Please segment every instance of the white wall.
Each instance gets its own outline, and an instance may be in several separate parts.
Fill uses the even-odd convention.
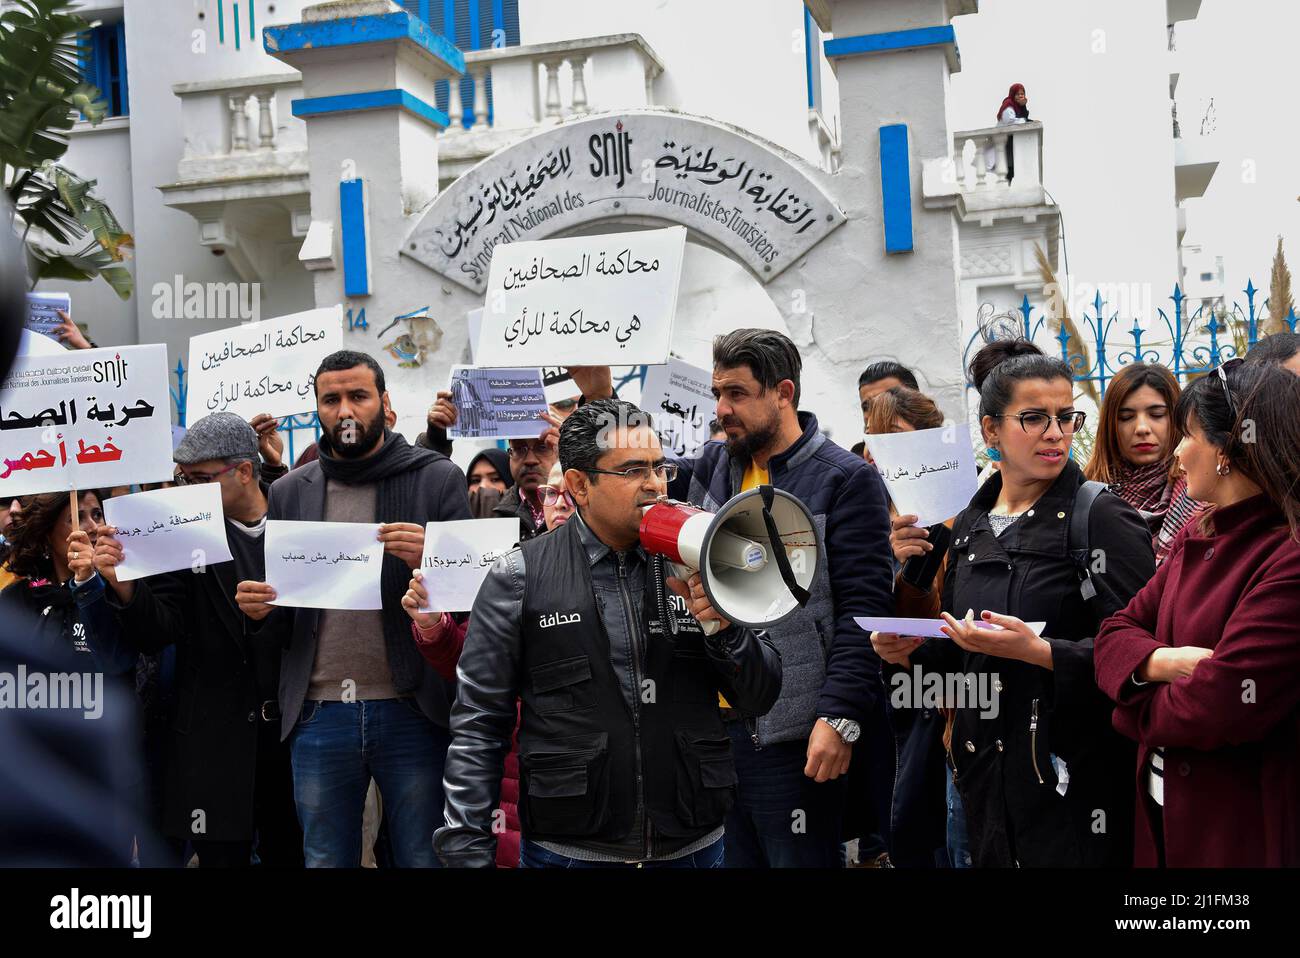
[[[1151,284],[1154,297],[1168,296],[1177,277],[1172,125],[1169,104],[1164,3],[1103,0],[1075,3],[1062,0],[982,0],[979,14],[954,19],[963,66],[951,83],[950,122],[955,131],[990,126],[1011,82],[1025,84],[1032,118],[1044,122],[1043,180],[1062,210],[1070,270],[1075,284]]]
[[[230,0],[223,5],[226,21],[225,44],[219,41],[215,0],[124,0],[131,106],[130,169],[135,207],[136,342],[166,342],[171,365],[187,354],[189,336],[231,324],[229,320],[161,319],[153,317],[153,284],[172,284],[177,273],[187,282],[237,282],[240,278],[224,259],[198,243],[198,224],[190,215],[166,206],[157,186],[175,182],[183,145],[180,99],[172,91],[173,84],[221,78],[290,72],[286,66],[263,53],[260,30],[268,25],[299,21],[303,0],[254,0],[256,40],[249,42],[246,16],[241,19],[240,50],[235,50]],[[311,306],[310,279],[304,275],[263,289],[263,316]],[[250,0],[238,0],[242,16]]]
[[[664,62],[665,71],[655,82],[655,105],[722,119],[770,140],[811,161],[815,160],[807,130],[807,86],[803,32],[803,4],[797,0],[590,0],[520,0],[521,43],[532,44],[620,33],[640,33]],[[598,87],[599,77],[587,79],[589,88]]]

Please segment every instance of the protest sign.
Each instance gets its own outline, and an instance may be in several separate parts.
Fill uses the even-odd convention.
[[[25,327],[20,332],[20,340],[17,351],[17,355],[59,355],[67,351],[58,340],[32,332]]]
[[[941,629],[947,623],[941,618],[934,619],[905,617],[855,617],[855,623],[865,631],[897,634],[901,636],[928,638],[949,638]],[[1001,631],[1005,629],[1001,626],[976,619],[971,622],[976,627],[992,631]],[[1046,624],[1045,621],[1025,623],[1036,635],[1040,635]]]
[[[476,361],[484,366],[625,365],[667,361],[686,235],[683,226],[664,229],[504,244],[497,247],[492,258]]]
[[[471,360],[471,364],[477,364],[477,351],[479,338],[481,333],[483,308],[479,307],[468,311],[466,315],[467,319],[468,339]]]
[[[266,582],[276,591],[276,599],[270,604],[279,606],[345,610],[376,610],[382,607],[380,584],[383,544],[378,538],[380,525],[370,523],[324,522],[267,519],[265,534]]]
[[[128,581],[150,575],[190,568],[199,569],[232,559],[226,535],[220,485],[216,482],[149,491],[110,498],[103,503],[104,522],[117,529],[116,536],[123,546],[123,560],[115,569],[119,581]]]
[[[171,480],[173,472],[166,346],[159,344],[85,350],[61,350],[57,356],[20,355],[0,388],[0,436],[3,440],[3,466],[0,470],[0,497],[74,489],[86,489]]]
[[[665,452],[671,452],[680,457],[694,457],[709,438],[709,425],[714,417],[716,402],[712,394],[712,376],[710,372],[673,357],[667,364],[648,367],[642,394],[642,407],[651,414]]]
[[[187,404],[187,423],[191,425],[212,412],[231,411],[248,420],[263,412],[278,418],[315,410],[314,374],[324,357],[342,348],[342,307],[331,306],[196,336],[190,338]]]
[[[32,332],[55,339],[55,332],[62,324],[62,320],[57,314],[58,310],[71,314],[71,298],[69,293],[57,292],[30,292],[26,294],[27,304],[27,316],[24,327]]]
[[[581,395],[581,391],[565,367],[545,366],[540,369],[547,403],[555,403],[570,400],[577,400]]]
[[[919,526],[933,525],[953,517],[968,505],[977,488],[977,476],[968,424],[961,424],[908,432],[865,435],[865,441],[899,514],[916,514]]]
[[[513,549],[519,537],[519,522],[515,518],[432,521],[426,525],[424,551],[421,566],[425,586],[429,596],[428,607],[421,610],[425,612],[438,611],[453,612],[470,611],[479,589],[491,566],[502,556]]]
[[[492,369],[455,365],[452,370],[449,388],[458,411],[457,421],[449,431],[450,438],[537,438],[549,425],[542,417],[548,409],[539,372],[535,368],[515,369]]]

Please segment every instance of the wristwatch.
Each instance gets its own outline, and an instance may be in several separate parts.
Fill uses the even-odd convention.
[[[860,737],[860,727],[858,722],[845,718],[831,718],[823,716],[820,720],[826,722],[840,737],[845,744],[852,744]]]

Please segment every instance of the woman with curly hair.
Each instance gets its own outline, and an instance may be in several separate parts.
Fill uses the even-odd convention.
[[[91,658],[87,671],[117,676],[134,671],[137,656],[120,643],[120,630],[104,599],[104,581],[92,568],[92,534],[103,518],[101,497],[97,491],[82,492],[78,506],[80,528],[73,531],[69,496],[61,492],[24,497],[17,515],[13,518],[0,551],[0,562],[17,578],[0,593],[31,611],[39,621],[36,639],[42,643],[59,643]],[[98,641],[87,643],[87,632],[92,631]]]

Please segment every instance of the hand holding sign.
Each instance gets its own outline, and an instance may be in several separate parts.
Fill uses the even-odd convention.
[[[154,490],[109,499],[104,504],[105,523],[111,528],[121,556],[112,563],[115,581],[126,582],[146,576],[230,561],[232,557],[226,536],[220,486],[216,482]]]
[[[946,612],[941,614],[946,625],[941,627],[942,631],[963,649],[969,652],[1022,661],[1051,670],[1053,667],[1050,644],[1037,633],[1044,625],[1026,623],[1016,617],[984,611],[978,623],[973,617],[973,610],[968,610],[966,618],[959,621]]]
[[[976,490],[977,475],[968,425],[962,424],[909,432],[866,435],[866,444],[885,483],[898,512],[917,516],[916,524],[922,526],[934,525],[953,517],[968,505]]]

